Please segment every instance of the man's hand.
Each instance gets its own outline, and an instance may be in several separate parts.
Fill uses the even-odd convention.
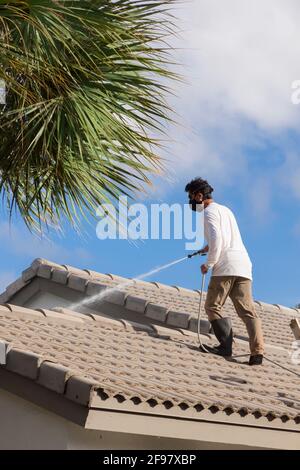
[[[206,264],[202,264],[204,265],[201,265],[201,273],[203,274],[207,274],[207,273],[209,269],[207,265]]]

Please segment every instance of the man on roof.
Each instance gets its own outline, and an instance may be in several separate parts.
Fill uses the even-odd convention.
[[[252,264],[246,249],[243,243],[235,216],[229,208],[214,201],[212,197],[213,189],[205,179],[196,178],[186,185],[185,191],[188,193],[192,210],[199,212],[204,211],[204,233],[207,244],[201,251],[208,254],[206,263],[201,266],[201,273],[205,274],[212,269],[205,305],[205,310],[211,323],[214,333],[220,344],[214,347],[205,346],[211,353],[223,356],[231,356],[233,339],[231,319],[222,315],[222,309],[227,298],[231,299],[238,315],[245,324],[249,338],[250,354],[249,365],[259,365],[263,363],[264,343],[261,321],[256,312],[252,295]]]

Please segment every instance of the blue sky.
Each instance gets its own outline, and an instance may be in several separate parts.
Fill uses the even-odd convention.
[[[299,0],[263,0],[223,0],[221,10],[219,0],[194,0],[185,4],[178,11],[181,33],[174,44],[179,50],[173,54],[184,66],[181,71],[187,80],[184,84],[176,84],[171,104],[177,115],[178,124],[169,127],[166,152],[162,156],[168,158],[166,176],[153,179],[153,187],[142,201],[147,204],[152,202],[185,203],[184,185],[194,176],[206,177],[215,189],[215,200],[230,207],[236,215],[245,244],[253,261],[254,295],[256,299],[292,306],[300,301],[300,150],[300,107],[291,103],[291,83],[300,78],[300,29],[297,21],[300,11]],[[19,218],[15,217],[10,235],[7,220],[2,214],[0,226],[0,238],[2,250],[0,284],[2,289],[13,280],[38,256],[57,262],[132,277],[185,255],[185,240],[147,240],[134,245],[124,240],[98,240],[96,236],[96,220],[88,224],[83,222],[83,232],[80,236],[68,228],[62,238],[54,233],[49,234],[51,242],[41,241],[29,233]],[[195,258],[155,275],[150,280],[191,288],[199,288],[201,280],[199,268],[200,260]]]

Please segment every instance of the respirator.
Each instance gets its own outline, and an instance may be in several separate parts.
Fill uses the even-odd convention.
[[[203,202],[201,203],[200,203],[193,199],[189,199],[189,206],[191,209],[192,210],[198,212],[202,212],[204,210],[204,206]]]

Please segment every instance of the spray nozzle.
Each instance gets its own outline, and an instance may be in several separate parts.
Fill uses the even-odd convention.
[[[186,257],[191,258],[198,255],[202,256],[206,256],[206,253],[201,250],[199,250],[193,253],[188,255],[188,256]]]

